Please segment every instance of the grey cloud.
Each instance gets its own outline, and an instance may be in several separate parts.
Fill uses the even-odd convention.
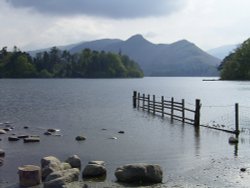
[[[166,15],[170,14],[179,9],[183,6],[185,0],[5,0],[13,6],[17,8],[32,8],[39,12],[44,14],[57,15],[75,15],[79,14],[82,15],[101,16],[113,18],[134,18],[152,16]]]

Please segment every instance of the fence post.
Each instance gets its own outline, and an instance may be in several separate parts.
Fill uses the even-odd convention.
[[[145,94],[143,94],[143,103],[142,108],[144,112],[145,100]]]
[[[186,100],[182,99],[182,122],[184,125],[185,121],[185,101]]]
[[[194,122],[195,127],[199,127],[200,125],[200,110],[201,104],[200,103],[200,99],[196,99],[195,113]]]
[[[174,98],[172,96],[171,101],[171,122],[173,122],[174,108]]]
[[[133,108],[136,108],[136,103],[137,91],[134,91],[133,94]]]
[[[138,91],[137,103],[137,107],[140,108],[140,93]]]
[[[237,102],[235,105],[235,133],[238,135],[240,131],[239,130],[239,105]]]
[[[155,95],[153,95],[153,115],[155,115]]]
[[[162,117],[164,117],[164,97],[163,95],[161,99],[162,109]]]
[[[150,95],[148,93],[148,105],[147,103],[148,107],[148,112],[150,112]]]

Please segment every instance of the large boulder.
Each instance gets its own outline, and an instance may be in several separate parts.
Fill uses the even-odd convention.
[[[49,175],[45,180],[44,184],[44,188],[60,188],[64,187],[69,183],[76,181],[78,181],[80,172],[78,168],[73,168],[71,169],[59,171],[54,172]]]
[[[119,182],[132,183],[136,182],[147,183],[161,183],[163,178],[163,173],[161,168],[159,165],[149,164],[144,164],[138,163],[140,164],[130,164],[122,166],[116,169],[115,174],[116,177]]]
[[[85,178],[95,178],[102,177],[106,176],[107,171],[105,167],[103,165],[95,164],[88,164],[84,169],[82,173],[82,177]]]
[[[42,178],[43,180],[46,179],[47,176],[52,173],[58,171],[62,170],[62,165],[60,161],[60,160],[53,156],[47,156],[49,157],[45,157],[41,159],[42,174]]]
[[[76,155],[74,155],[70,157],[65,161],[70,164],[72,168],[77,168],[81,169],[81,159]]]
[[[41,159],[41,166],[43,169],[46,165],[47,166],[52,163],[54,164],[58,164],[56,165],[60,166],[61,162],[59,159],[53,156],[48,156]]]

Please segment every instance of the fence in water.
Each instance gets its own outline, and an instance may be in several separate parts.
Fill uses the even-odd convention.
[[[160,99],[161,100],[157,100],[155,95],[150,96],[149,94],[147,95],[139,93],[141,92],[134,91],[133,94],[133,107],[136,108],[141,109],[146,112],[151,113],[154,115],[159,115],[162,117],[169,117],[171,121],[172,121],[176,120],[182,122],[184,124],[189,124],[193,125],[198,128],[200,126],[231,133],[238,134],[239,134],[239,107],[238,103],[235,104],[234,109],[234,123],[235,127],[234,131],[228,128],[227,130],[225,126],[220,126],[213,124],[214,125],[208,124],[201,124],[200,120],[201,114],[201,108],[202,106],[200,100],[198,99],[195,100],[195,104],[193,105],[193,109],[191,108],[187,108],[184,98],[180,101],[176,101],[173,97],[169,100],[166,100],[162,95]]]

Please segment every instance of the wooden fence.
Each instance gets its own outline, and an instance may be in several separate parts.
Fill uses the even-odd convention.
[[[200,109],[201,105],[199,99],[196,99],[195,108],[196,109],[190,109],[185,107],[185,100],[183,99],[179,102],[175,101],[173,97],[169,101],[164,99],[164,96],[162,96],[160,101],[156,101],[156,98],[154,94],[153,96],[142,94],[142,96],[139,92],[135,91],[134,90],[133,97],[133,106],[134,108],[138,108],[153,114],[153,115],[157,114],[162,116],[162,117],[166,116],[170,117],[171,121],[175,120],[180,121],[183,123],[194,125],[197,127],[201,126],[200,125]],[[187,113],[191,113],[192,119],[190,116],[186,116]]]
[[[163,117],[170,117],[171,121],[176,120],[181,122],[184,124],[189,124],[193,125],[198,128],[200,126],[218,130],[236,134],[239,134],[239,107],[237,103],[235,105],[235,129],[234,131],[222,129],[214,127],[205,126],[200,124],[200,115],[201,103],[199,99],[196,99],[194,107],[194,109],[187,108],[185,104],[185,100],[183,99],[180,101],[175,101],[173,97],[169,100],[165,100],[164,96],[160,97],[162,99],[157,101],[155,95],[151,96],[150,95],[140,94],[139,92],[135,91],[133,93],[133,107],[136,108],[141,109],[146,112],[151,113],[154,115],[159,115]],[[188,116],[186,115],[189,114]]]

